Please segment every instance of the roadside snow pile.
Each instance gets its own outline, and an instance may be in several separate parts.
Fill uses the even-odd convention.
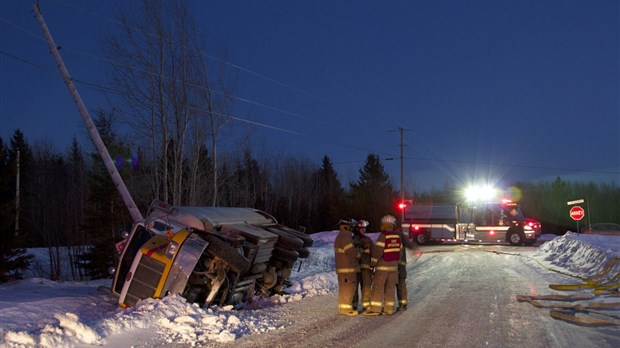
[[[620,237],[614,237],[595,235],[581,235],[570,231],[563,235],[550,240],[542,244],[533,256],[552,265],[563,269],[573,274],[585,277],[590,277],[604,272],[606,266],[616,257],[620,258]],[[606,273],[607,277],[602,281],[609,281],[612,276],[620,273],[620,262],[614,262],[610,270]]]

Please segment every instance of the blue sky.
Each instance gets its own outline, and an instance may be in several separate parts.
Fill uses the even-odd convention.
[[[620,6],[617,0],[529,0],[344,1],[195,1],[190,2],[192,13],[209,47],[225,47],[238,77],[236,96],[249,102],[237,102],[235,116],[280,129],[259,126],[252,130],[252,141],[258,149],[294,154],[318,163],[325,154],[331,158],[345,183],[355,179],[369,152],[380,154],[385,166],[397,189],[400,185],[400,127],[404,129],[405,187],[424,191],[451,181],[459,185],[487,179],[502,186],[513,180],[550,180],[559,175],[566,179],[620,181]],[[29,141],[48,140],[60,151],[65,150],[74,134],[85,146],[89,144],[82,121],[58,72],[30,9],[34,1],[1,1],[0,6],[0,135],[6,142],[17,128],[22,130]],[[98,42],[101,37],[117,30],[111,1],[40,0],[41,10],[73,78],[105,86]],[[100,90],[77,84],[87,106],[91,111],[107,104]],[[217,57],[220,50],[205,52]]]

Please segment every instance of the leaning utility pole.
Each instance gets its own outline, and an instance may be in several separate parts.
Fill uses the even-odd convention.
[[[57,46],[53,40],[37,4],[34,4],[33,9],[38,23],[41,28],[49,46],[51,52],[57,64],[61,74],[69,90],[87,128],[92,140],[99,152],[110,175],[116,187],[119,191],[125,204],[129,210],[132,218],[136,222],[143,219],[142,215],[136,206],[110,156],[108,151],[93,122],[66,67],[63,62]]]

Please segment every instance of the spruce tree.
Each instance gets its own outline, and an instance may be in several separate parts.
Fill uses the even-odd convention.
[[[88,174],[88,193],[87,197],[88,205],[86,212],[86,222],[84,228],[89,237],[90,249],[78,256],[78,265],[84,269],[88,277],[92,279],[105,278],[109,276],[108,269],[116,264],[116,256],[115,243],[120,240],[120,232],[131,227],[132,222],[128,212],[98,152],[91,153],[92,167]],[[118,140],[112,128],[112,118],[99,111],[94,122],[112,158],[116,160],[117,168],[121,176],[126,175],[130,166],[126,163],[130,153],[125,145]]]
[[[397,198],[397,194],[393,189],[389,176],[385,171],[378,155],[370,153],[365,163],[359,172],[359,180],[355,183],[351,183],[351,191],[353,218],[367,220],[370,222],[369,231],[375,230],[379,230],[381,217],[387,214],[391,214],[398,218],[395,214],[395,210],[394,206]]]
[[[315,228],[319,231],[323,231],[336,229],[339,219],[347,217],[347,209],[345,205],[345,196],[344,191],[338,178],[337,173],[334,169],[331,161],[328,156],[324,156],[321,167],[316,174],[316,181],[318,186],[319,202],[318,210],[317,214],[318,216]]]

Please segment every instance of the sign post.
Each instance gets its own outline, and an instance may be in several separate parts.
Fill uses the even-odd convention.
[[[572,219],[576,221],[577,225],[577,232],[579,235],[579,221],[583,219],[585,215],[584,209],[580,206],[574,204],[579,204],[584,203],[584,199],[577,199],[579,200],[575,200],[567,202],[567,205],[574,205],[569,211],[569,215]]]

